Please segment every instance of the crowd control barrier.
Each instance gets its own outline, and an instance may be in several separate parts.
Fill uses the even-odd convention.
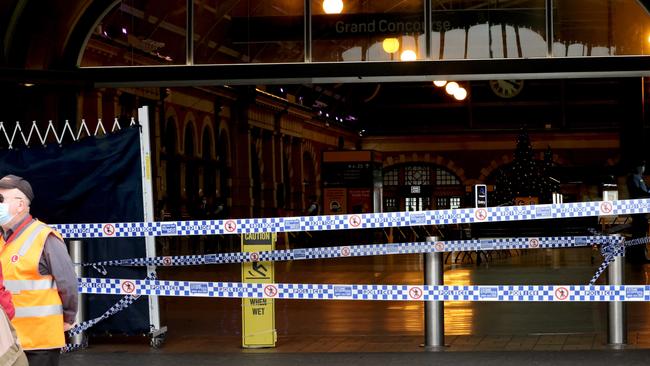
[[[624,301],[650,301],[650,285],[624,285],[621,259],[627,246],[646,244],[648,237],[625,242],[621,236],[588,235],[572,237],[480,239],[451,241],[442,241],[430,236],[426,242],[367,245],[355,245],[304,249],[280,250],[252,253],[225,253],[188,256],[137,258],[130,258],[83,264],[104,272],[111,266],[175,266],[345,257],[425,253],[425,281],[424,285],[318,284],[209,282],[183,281],[160,281],[152,274],[144,279],[118,279],[83,277],[79,279],[80,294],[124,295],[120,301],[99,318],[85,321],[71,330],[70,335],[79,334],[98,322],[127,307],[141,296],[168,296],[234,298],[340,300],[372,300],[425,301],[425,345],[433,348],[444,346],[443,301],[581,302],[610,302],[609,319],[609,342],[615,344],[625,344]],[[605,201],[529,206],[520,206],[351,215],[165,222],[126,223],[67,224],[53,226],[67,238],[107,238],[237,234],[246,233],[335,230],[466,223],[532,220],[631,214],[650,212],[650,199]],[[448,251],[562,248],[600,245],[604,261],[588,285],[444,286],[441,253]],[[610,285],[594,285],[595,281],[606,268],[609,272]]]

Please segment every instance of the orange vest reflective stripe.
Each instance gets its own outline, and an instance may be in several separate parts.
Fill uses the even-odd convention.
[[[61,238],[60,234],[54,231],[42,222],[35,220],[26,227],[21,234],[7,244],[0,238],[1,249],[0,256],[5,287],[12,293],[12,298],[16,311],[12,323],[16,329],[19,341],[25,350],[34,350],[60,348],[65,345],[65,340],[63,326],[63,307],[52,275],[42,276],[38,269],[41,255],[48,235],[53,234]]]

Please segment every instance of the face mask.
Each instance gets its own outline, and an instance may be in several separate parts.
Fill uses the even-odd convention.
[[[0,203],[0,225],[3,225],[9,222],[13,217],[10,215],[9,210],[9,205],[6,203]]]

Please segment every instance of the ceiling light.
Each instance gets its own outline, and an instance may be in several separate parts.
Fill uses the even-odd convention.
[[[465,100],[468,94],[467,90],[465,88],[461,87],[459,87],[453,94],[454,98],[460,101]]]
[[[400,58],[403,61],[414,61],[418,58],[417,57],[416,53],[412,50],[406,50],[402,52]]]
[[[437,81],[433,81],[433,84],[438,87],[442,87],[446,85],[447,83],[447,81],[441,80],[435,80]]]
[[[324,0],[323,3],[323,10],[324,10],[326,14],[338,14],[342,12],[343,8],[343,1],[341,0]]]
[[[458,83],[454,82],[450,82],[446,85],[446,89],[445,89],[448,94],[453,95],[460,87]]]
[[[399,48],[400,43],[398,39],[396,38],[385,38],[382,44],[383,48],[384,51],[388,53],[392,53],[396,52]]]

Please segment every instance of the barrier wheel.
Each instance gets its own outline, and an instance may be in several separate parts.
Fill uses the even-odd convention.
[[[164,343],[164,338],[160,337],[155,337],[150,339],[150,346],[155,349],[158,349],[162,347]]]

